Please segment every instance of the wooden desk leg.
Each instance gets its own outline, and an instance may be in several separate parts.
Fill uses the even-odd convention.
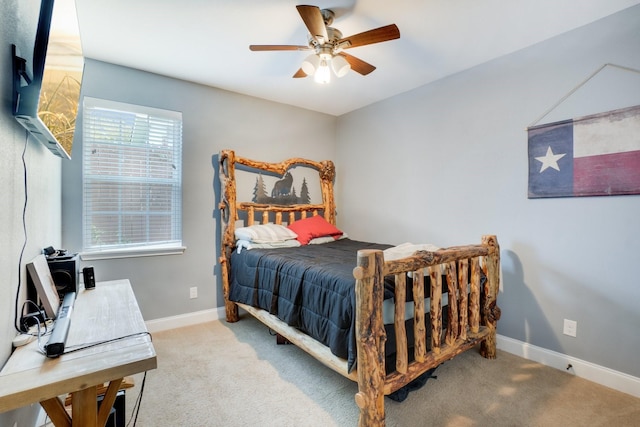
[[[97,405],[97,386],[90,387],[86,389],[78,391],[72,393],[71,401],[72,407],[72,416],[70,417],[67,412],[61,399],[56,397],[41,402],[41,406],[44,408],[55,427],[70,427],[74,426],[87,427],[104,427],[107,421],[121,385],[124,379],[124,377],[110,382],[102,401],[99,411]]]
[[[121,379],[113,380],[110,382],[106,392],[105,393],[99,409],[98,416],[98,426],[102,427],[105,426],[121,385],[124,379],[125,378],[119,378]]]
[[[97,386],[93,386],[72,393],[72,426],[93,427],[97,427]]]
[[[62,402],[58,397],[56,397],[40,402],[41,405],[45,410],[52,422],[56,427],[71,427],[71,419],[66,411]]]

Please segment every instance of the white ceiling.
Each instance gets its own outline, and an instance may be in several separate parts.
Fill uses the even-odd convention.
[[[82,46],[85,57],[139,69],[338,116],[372,103],[412,89],[560,34],[637,4],[640,0],[372,0],[337,0],[306,3],[282,0],[76,0]],[[352,71],[340,80],[334,77],[329,85],[317,85],[312,78],[292,79],[308,51],[251,52],[249,44],[306,44],[307,31],[296,9],[296,4],[310,4],[334,10],[336,17],[332,26],[340,30],[346,36],[393,23],[400,28],[401,39],[350,49],[348,53],[376,66],[374,73],[363,76]]]

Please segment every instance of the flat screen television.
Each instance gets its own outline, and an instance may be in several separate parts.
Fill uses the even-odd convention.
[[[20,123],[38,140],[54,154],[65,159],[70,159],[78,107],[84,62],[81,48],[75,0],[40,0],[40,8],[32,56],[23,57],[16,46],[12,45],[13,61],[13,113],[16,119]]]

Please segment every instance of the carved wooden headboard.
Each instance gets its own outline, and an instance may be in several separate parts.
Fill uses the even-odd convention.
[[[261,162],[237,156],[233,150],[222,150],[219,157],[220,199],[219,207],[221,215],[220,261],[225,297],[228,296],[229,277],[228,263],[231,253],[235,245],[235,231],[236,221],[243,218],[246,225],[263,224],[270,222],[280,224],[284,222],[291,223],[298,219],[314,215],[322,215],[330,223],[335,225],[335,204],[333,187],[335,175],[335,168],[332,161],[326,160],[318,162],[301,158],[293,158],[277,163]],[[246,168],[271,174],[277,174],[283,177],[292,168],[296,166],[303,166],[318,171],[322,199],[321,203],[315,204],[300,203],[296,204],[280,204],[269,201],[264,203],[252,202],[239,202],[237,197],[236,176],[236,165],[241,165]],[[227,319],[237,317],[237,305],[226,303]],[[228,311],[235,310],[235,316]]]

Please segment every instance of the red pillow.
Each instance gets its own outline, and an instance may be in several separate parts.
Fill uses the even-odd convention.
[[[295,221],[287,227],[297,234],[297,240],[303,245],[307,245],[313,238],[329,236],[336,238],[342,236],[343,232],[325,220],[323,216],[318,215]]]

